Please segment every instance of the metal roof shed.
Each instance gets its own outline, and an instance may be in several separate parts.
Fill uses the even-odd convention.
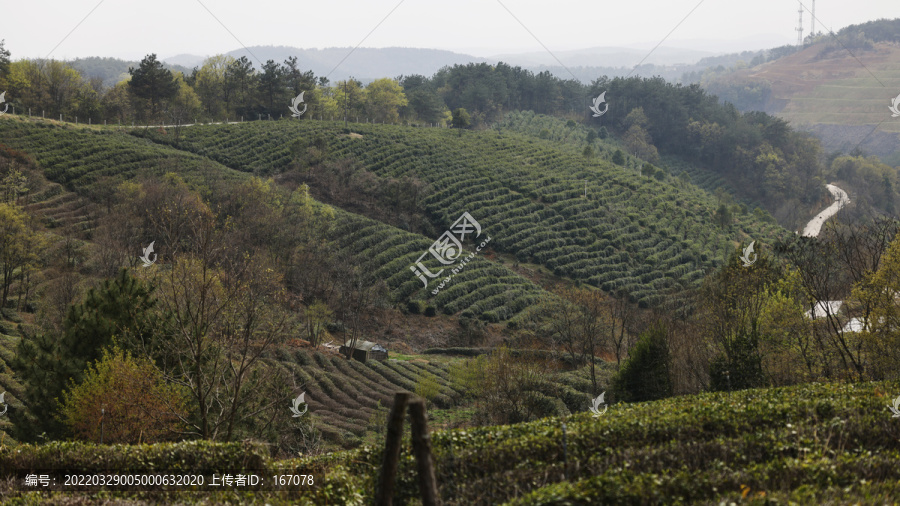
[[[379,344],[368,341],[357,341],[356,345],[352,351],[351,357],[363,363],[370,359],[382,361],[388,359],[388,351]],[[348,341],[339,349],[341,353],[346,355],[352,344]]]

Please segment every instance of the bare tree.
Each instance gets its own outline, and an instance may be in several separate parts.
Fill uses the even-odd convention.
[[[175,256],[166,268],[157,270],[154,279],[160,288],[158,309],[172,321],[160,343],[149,343],[168,381],[184,386],[190,393],[194,410],[193,415],[182,420],[190,428],[188,433],[207,439],[231,439],[242,422],[256,420],[274,405],[277,400],[258,394],[273,384],[278,373],[261,361],[265,352],[286,337],[286,317],[281,304],[284,293],[280,285],[280,278],[263,258],[263,253],[229,256],[230,241],[216,229],[212,214],[202,214],[194,217],[192,241],[186,248],[196,253]]]
[[[613,350],[616,357],[617,368],[621,366],[621,362],[627,352],[628,347],[626,330],[632,322],[635,310],[629,301],[629,294],[623,290],[619,290],[614,297],[610,297],[608,301],[608,309],[610,318],[609,331],[609,342]]]
[[[827,301],[848,299],[854,287],[862,283],[879,268],[882,259],[898,229],[895,220],[876,217],[867,220],[850,223],[838,222],[826,228],[818,238],[799,238],[796,242],[782,247],[790,261],[799,271],[802,284],[808,296],[810,309],[825,314],[822,323],[813,326],[813,335],[821,356],[825,375],[830,377],[835,373],[830,357],[832,352],[836,353],[842,369],[862,379],[865,369],[864,342],[845,330],[849,317],[833,309]],[[877,303],[876,298],[864,297],[858,300],[855,310],[862,321],[869,321]]]
[[[613,326],[609,313],[608,303],[599,290],[571,288],[558,291],[559,298],[547,299],[544,303],[542,312],[552,340],[568,352],[575,367],[588,362],[594,393],[598,391],[596,372],[596,358],[608,336],[613,334]]]
[[[362,324],[365,316],[370,313],[381,300],[386,297],[386,285],[351,258],[347,256],[348,260],[345,264],[345,270],[338,284],[339,309],[338,315],[344,327],[347,359],[351,357],[359,339],[363,332]]]

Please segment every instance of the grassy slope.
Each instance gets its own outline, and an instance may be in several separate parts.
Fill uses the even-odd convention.
[[[426,211],[447,227],[465,210],[474,216],[488,233],[496,250],[515,255],[519,260],[542,264],[558,275],[587,282],[605,290],[627,289],[634,301],[648,307],[657,304],[664,294],[675,294],[699,281],[705,270],[719,265],[728,253],[749,237],[763,245],[786,233],[780,227],[755,221],[752,215],[737,216],[735,224],[723,230],[714,225],[711,217],[717,203],[707,192],[672,178],[662,181],[641,176],[635,168],[619,167],[605,160],[609,153],[587,160],[571,146],[518,133],[470,132],[391,126],[354,124],[351,129],[362,136],[347,136],[342,131],[343,123],[311,121],[287,121],[234,125],[221,128],[195,127],[184,129],[180,146],[243,171],[281,172],[292,161],[291,145],[299,139],[325,138],[331,159],[352,159],[381,177],[417,176],[431,185],[432,193],[425,198]],[[467,284],[455,279],[452,287],[433,298],[437,306],[447,308],[445,298],[479,289],[491,294],[483,309],[492,313],[487,319],[509,317],[509,311],[494,311],[511,305],[502,299],[510,296],[472,277]],[[164,144],[174,144],[174,135],[151,130],[133,132]],[[398,269],[411,264],[422,250],[398,251]],[[407,278],[403,291],[414,297],[424,297],[420,286]],[[588,198],[582,197],[586,179]],[[452,312],[464,309],[451,305]]]

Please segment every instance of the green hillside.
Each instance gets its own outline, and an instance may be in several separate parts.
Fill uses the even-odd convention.
[[[392,126],[354,125],[352,137],[339,124],[327,122],[269,122],[183,128],[176,143],[171,131],[77,127],[21,118],[2,118],[0,132],[5,148],[27,153],[42,175],[26,207],[57,237],[72,236],[88,246],[110,189],[129,179],[177,174],[204,195],[218,190],[222,182],[248,180],[252,173],[278,175],[282,180],[302,171],[295,168],[309,152],[296,149],[297,139],[323,144],[327,158],[308,170],[314,173],[331,170],[329,163],[349,160],[384,179],[415,177],[427,182],[422,220],[444,228],[466,210],[478,219],[492,243],[488,254],[478,255],[435,297],[408,270],[434,239],[336,208],[331,239],[374,278],[388,284],[392,302],[402,308],[416,299],[446,314],[500,323],[523,315],[548,293],[502,262],[536,263],[556,276],[586,282],[609,291],[625,290],[632,301],[648,307],[693,286],[748,236],[764,245],[784,234],[784,230],[756,219],[756,214],[736,212],[734,223],[723,228],[712,223],[717,201],[706,192],[670,175],[640,176],[641,161],[627,156],[624,168],[608,161],[617,145],[611,140],[594,142],[598,155],[586,160],[580,138],[585,132],[554,119],[526,113],[511,117],[501,132],[462,132]],[[454,412],[466,408],[459,390],[451,385],[443,361],[373,364],[363,367],[326,356],[284,349],[277,355],[297,384],[306,385],[328,444],[351,444],[366,437],[368,422],[396,389],[413,389],[424,371],[441,380],[437,406]],[[4,334],[3,366],[10,361],[20,334],[13,311]],[[13,405],[21,407],[22,387],[9,373],[0,377]],[[527,126],[545,125],[569,139],[559,142],[535,137]],[[369,393],[364,400],[349,398],[333,385],[350,383]],[[580,382],[575,397],[584,402],[591,388]],[[572,413],[585,408],[570,405]],[[55,289],[47,284],[39,292]],[[583,197],[586,179],[588,198]]]
[[[780,227],[760,221],[759,214],[737,212],[732,223],[720,228],[712,218],[720,204],[710,194],[676,178],[643,177],[633,158],[626,168],[611,163],[609,150],[587,159],[568,146],[522,134],[502,131],[468,132],[399,126],[354,124],[346,132],[341,122],[285,121],[183,129],[176,138],[174,132],[149,129],[133,130],[134,135],[205,156],[231,168],[254,173],[275,174],[291,170],[291,165],[304,164],[305,145],[317,144],[317,155],[335,162],[344,160],[383,179],[415,177],[427,183],[430,190],[424,200],[425,211],[442,229],[469,211],[491,238],[491,247],[522,262],[540,263],[557,275],[583,281],[609,292],[622,290],[643,307],[651,307],[697,283],[705,271],[716,266],[742,242],[770,243],[787,233]],[[434,297],[422,290],[402,293],[427,298],[447,312],[457,312],[461,307],[448,305],[447,298],[481,284],[465,287],[454,280],[454,286]],[[411,265],[423,250],[411,248],[396,266]],[[404,273],[409,291],[419,282]],[[324,162],[312,171],[330,170]],[[497,312],[497,317],[504,320],[511,312]]]
[[[896,382],[847,384],[822,384],[688,396],[653,402],[611,406],[599,419],[587,413],[514,425],[434,432],[432,436],[437,480],[442,499],[447,505],[670,504],[884,504],[893,502],[898,495],[900,446],[896,419],[891,419],[889,394],[900,387]],[[104,462],[116,462],[118,469],[137,471],[151,469],[198,469],[313,474],[315,484],[279,492],[256,492],[164,493],[107,492],[113,497],[135,500],[137,505],[157,501],[257,501],[272,504],[365,504],[372,501],[382,455],[379,448],[367,448],[299,459],[272,461],[261,448],[233,444],[183,443],[175,445],[147,445],[126,451],[126,447],[57,443],[39,447],[27,445],[0,450],[0,469],[64,469],[76,462],[86,471],[103,468]],[[402,449],[395,504],[416,501],[415,461],[408,443]],[[0,489],[11,501],[34,501],[53,496]],[[69,493],[65,496],[71,501],[89,492]]]
[[[722,100],[733,102],[744,110],[762,110],[787,120],[794,128],[812,131],[819,137],[826,152],[839,150],[846,153],[858,147],[868,153],[877,155],[895,164],[897,160],[893,155],[900,147],[900,122],[891,117],[889,107],[900,91],[900,51],[895,42],[877,42],[865,47],[842,48],[829,36],[822,36],[803,50],[770,62],[713,76],[704,84],[707,90],[720,96]],[[766,89],[755,102],[744,102],[741,97],[751,89]]]
[[[513,131],[531,136],[555,141],[560,148],[570,147],[574,154],[582,155],[587,147],[597,151],[603,159],[610,160],[617,149],[624,153],[626,166],[638,172],[645,162],[626,153],[626,148],[618,141],[610,137],[606,139],[596,138],[596,130],[582,124],[573,125],[569,122],[557,117],[535,114],[529,111],[517,111],[506,115],[505,119],[492,127],[502,131]],[[682,179],[712,194],[721,189],[734,198],[751,208],[759,208],[765,218],[774,221],[763,213],[765,208],[762,203],[745,201],[742,194],[735,188],[720,174],[712,170],[686,161],[676,156],[661,156],[661,166],[668,175],[678,179]]]
[[[172,171],[207,192],[213,183],[251,177],[245,172],[237,171],[213,160],[223,158],[239,169],[246,168],[222,156],[208,157],[150,142],[140,138],[110,129],[94,129],[52,125],[44,122],[9,118],[0,122],[0,137],[5,145],[26,152],[35,159],[48,179],[71,189],[88,200],[101,201],[105,185],[124,180],[142,174],[159,176]],[[357,215],[339,211],[333,236],[344,249],[363,260],[366,269],[389,284],[395,302],[408,301],[410,295],[421,287],[421,282],[408,270],[416,258],[426,251],[433,241]],[[441,309],[449,313],[463,312],[468,316],[478,316],[490,321],[507,320],[537,300],[541,288],[502,266],[476,256],[454,280],[455,287],[441,292],[434,302]],[[69,219],[84,221],[87,217],[76,212]],[[235,126],[241,128],[253,128],[248,124]],[[222,152],[229,153],[229,148],[221,147]],[[469,290],[474,284],[479,290]]]

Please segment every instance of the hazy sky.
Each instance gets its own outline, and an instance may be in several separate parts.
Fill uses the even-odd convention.
[[[552,51],[602,46],[624,46],[650,49],[675,28],[664,46],[703,49],[715,52],[755,49],[796,42],[799,1],[793,0],[590,0],[465,0],[439,2],[432,0],[349,0],[304,1],[268,0],[0,0],[3,23],[0,35],[15,58],[48,56],[60,59],[90,56],[108,56],[137,59],[153,51],[163,58],[183,53],[210,55],[254,45],[284,45],[305,48],[352,47],[362,42],[363,47],[424,47],[445,49],[482,56],[503,53],[543,50],[536,37]],[[816,9],[817,24],[837,30],[846,25],[877,19],[900,17],[899,0],[817,0]],[[809,11],[803,13],[805,34],[810,29]],[[803,0],[809,10],[812,0]]]

